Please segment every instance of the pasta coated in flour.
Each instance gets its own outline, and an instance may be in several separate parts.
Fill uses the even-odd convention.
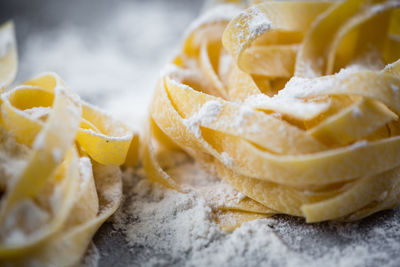
[[[341,2],[311,1],[254,1],[248,6],[235,3],[224,3],[209,11],[190,30],[185,39],[181,50],[159,82],[151,106],[145,145],[143,152],[144,167],[152,180],[181,191],[189,190],[187,186],[179,182],[160,165],[160,151],[166,151],[183,150],[204,167],[216,174],[246,196],[233,205],[222,198],[216,209],[216,217],[224,230],[230,230],[244,221],[274,214],[288,214],[305,218],[308,223],[329,220],[357,220],[378,211],[398,206],[400,202],[400,138],[399,134],[400,90],[400,2],[393,0],[349,0]],[[227,217],[237,219],[233,224]]]
[[[70,266],[79,262],[97,229],[118,207],[122,194],[121,174],[118,165],[133,164],[137,161],[137,152],[138,136],[122,123],[113,119],[97,108],[82,101],[79,96],[69,89],[57,74],[52,73],[44,74],[8,90],[7,88],[14,79],[17,68],[17,56],[12,22],[0,27],[0,105],[1,111],[0,122],[0,261],[2,266]]]

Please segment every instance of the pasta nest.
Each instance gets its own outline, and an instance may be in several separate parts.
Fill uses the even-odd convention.
[[[400,126],[398,118],[400,111],[400,2],[392,0],[351,0],[340,2],[312,1],[254,1],[248,6],[225,3],[211,10],[193,25],[185,37],[182,48],[158,83],[151,106],[143,158],[145,167],[150,179],[184,192],[187,188],[161,167],[158,151],[183,150],[206,169],[216,174],[246,196],[234,205],[226,205],[224,198],[217,209],[233,216],[240,214],[240,220],[275,214],[286,214],[303,217],[308,222],[331,220],[357,220],[381,210],[392,208],[400,204]]]
[[[137,160],[138,136],[122,123],[113,119],[101,110],[81,100],[78,95],[69,89],[56,73],[46,73],[13,88],[7,88],[16,76],[17,66],[17,55],[13,23],[7,23],[0,28],[0,185],[0,261],[2,266],[28,266],[32,265],[49,266],[69,266],[79,263],[94,234],[100,226],[119,206],[122,194],[121,174],[118,164],[134,164]]]

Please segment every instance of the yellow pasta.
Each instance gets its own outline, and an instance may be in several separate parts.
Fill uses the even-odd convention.
[[[0,104],[1,113],[0,138],[1,153],[0,168],[2,175],[0,182],[0,265],[15,266],[39,265],[44,266],[70,266],[78,263],[98,228],[118,207],[121,199],[122,187],[119,165],[126,164],[135,164],[137,160],[138,136],[122,123],[113,119],[97,108],[82,101],[79,96],[69,89],[57,74],[49,73],[39,76],[13,88],[7,88],[15,76],[17,63],[16,49],[12,22],[0,27],[0,52],[0,83],[1,87]]]
[[[151,106],[143,154],[144,166],[150,178],[167,186],[182,191],[187,190],[187,184],[178,181],[162,168],[160,152],[183,150],[206,169],[214,173],[246,196],[233,205],[222,198],[219,206],[215,208],[216,219],[227,232],[248,220],[280,213],[303,217],[308,222],[331,220],[357,220],[380,210],[392,208],[400,204],[400,138],[399,134],[400,94],[400,65],[398,45],[400,2],[395,0],[302,1],[254,1],[248,6],[237,4],[236,8],[242,10],[229,20],[225,16],[199,24],[187,35],[181,51],[172,62],[173,68],[160,79]]]

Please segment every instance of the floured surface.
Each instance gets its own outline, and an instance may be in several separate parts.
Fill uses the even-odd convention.
[[[212,206],[217,204],[195,193],[181,194],[156,184],[152,185],[144,176],[143,170],[125,170],[125,203],[113,218],[112,223],[103,227],[96,240],[101,243],[111,239],[110,246],[105,251],[110,254],[117,248],[117,258],[109,257],[102,259],[106,267],[109,263],[120,267],[128,264],[144,266],[258,266],[262,264],[268,266],[374,266],[381,264],[388,266],[397,266],[400,261],[400,222],[400,209],[379,213],[357,223],[337,223],[305,224],[303,220],[286,216],[277,216],[273,218],[256,220],[243,225],[230,234],[220,231],[213,219],[211,211]],[[185,174],[192,180],[197,180],[201,174],[205,179],[203,185],[218,182],[190,161],[177,160],[176,165],[168,170],[178,176]],[[225,195],[230,194],[227,185],[221,193]]]
[[[183,195],[149,183],[141,175],[141,171],[127,170],[125,174],[125,204],[112,221],[103,226],[94,239],[98,251],[92,250],[84,263],[90,266],[125,266],[129,265],[156,266],[205,266],[257,266],[261,265],[282,266],[308,265],[313,266],[379,266],[398,266],[400,262],[400,209],[379,213],[360,222],[350,224],[330,223],[306,225],[303,221],[288,217],[280,217],[247,223],[231,234],[222,233],[213,221],[210,209],[218,203],[195,194]],[[20,43],[21,59],[20,81],[42,71],[53,70],[60,74],[70,87],[90,102],[105,108],[114,115],[133,125],[147,113],[147,106],[160,71],[180,41],[185,29],[197,14],[201,5],[201,1],[138,1],[129,3],[122,1],[112,6],[99,1],[97,9],[91,10],[87,4],[82,6],[82,12],[86,14],[94,12],[93,17],[87,17],[87,23],[74,23],[68,8],[64,9],[62,2],[67,6],[67,1],[56,1],[57,12],[44,8],[48,17],[62,17],[63,24],[34,33],[22,28],[27,19],[16,20],[18,32],[26,34],[26,38]],[[174,171],[178,173],[191,172],[193,176],[202,175],[212,182],[214,178],[198,172],[187,162],[181,161]],[[241,197],[220,186],[222,194],[232,193],[233,202]],[[1,14],[5,18],[10,18],[9,14]],[[105,10],[97,15],[99,9]]]

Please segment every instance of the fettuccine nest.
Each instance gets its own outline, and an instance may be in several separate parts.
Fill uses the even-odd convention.
[[[94,234],[104,221],[118,208],[122,194],[121,172],[118,165],[136,163],[138,136],[122,123],[113,119],[97,108],[84,102],[54,73],[44,74],[13,88],[6,89],[15,77],[17,66],[16,46],[12,23],[7,23],[0,28],[0,154],[0,266],[69,266],[79,263]]]
[[[305,218],[308,223],[329,220],[357,220],[378,211],[398,206],[400,202],[400,126],[398,118],[400,111],[400,23],[399,0],[351,0],[342,2],[308,1],[252,1],[252,5],[228,4],[218,6],[220,16],[215,16],[216,10],[212,10],[196,23],[187,35],[181,51],[174,59],[169,69],[160,80],[152,103],[144,153],[144,164],[150,178],[169,187],[183,191],[188,189],[160,167],[157,151],[183,150],[208,170],[213,172],[247,196],[236,205],[221,204],[216,210],[217,221],[221,213],[243,221],[273,214],[288,214]],[[243,9],[230,18],[229,14],[239,9]],[[226,229],[233,229],[226,223]]]

